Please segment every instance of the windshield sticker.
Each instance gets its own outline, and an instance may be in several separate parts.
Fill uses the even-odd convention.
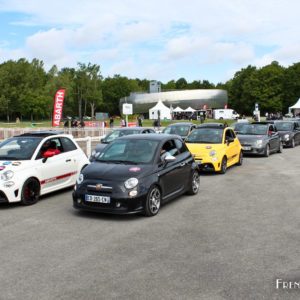
[[[141,168],[137,167],[133,167],[128,170],[132,172],[137,172],[141,170]]]
[[[21,162],[13,162],[12,164],[13,166],[17,166],[21,165]]]
[[[6,167],[4,166],[0,166],[0,171],[4,170]]]
[[[12,162],[3,162],[3,165],[8,165],[12,164]]]

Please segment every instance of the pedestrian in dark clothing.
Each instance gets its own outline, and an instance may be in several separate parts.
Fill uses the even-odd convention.
[[[138,119],[138,126],[141,127],[142,127],[142,120],[140,116]]]
[[[114,123],[114,121],[112,117],[110,117],[110,128],[112,128]]]

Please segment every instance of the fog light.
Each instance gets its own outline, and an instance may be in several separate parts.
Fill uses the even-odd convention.
[[[82,203],[81,202],[81,198],[78,198],[77,201],[78,204]]]
[[[213,161],[215,162],[219,160],[218,159],[217,157],[213,157],[212,160]]]
[[[137,194],[137,190],[133,190],[129,192],[129,196],[131,197],[135,197]]]
[[[120,202],[116,202],[116,206],[118,209],[121,205],[121,203]]]

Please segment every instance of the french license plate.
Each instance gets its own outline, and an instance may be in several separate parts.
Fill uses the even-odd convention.
[[[244,146],[242,147],[244,151],[245,150],[248,151],[246,150],[251,150],[251,147],[249,146]]]
[[[85,195],[85,200],[89,202],[104,203],[110,203],[110,197],[105,196],[89,195]]]

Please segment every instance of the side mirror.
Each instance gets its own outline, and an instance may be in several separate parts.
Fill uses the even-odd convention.
[[[104,142],[104,138],[101,138],[100,141],[102,144]]]
[[[174,162],[176,159],[177,158],[171,155],[167,155],[164,159],[165,162],[167,163]]]
[[[43,157],[46,158],[52,157],[56,154],[53,153],[55,152],[47,151],[43,153]]]

